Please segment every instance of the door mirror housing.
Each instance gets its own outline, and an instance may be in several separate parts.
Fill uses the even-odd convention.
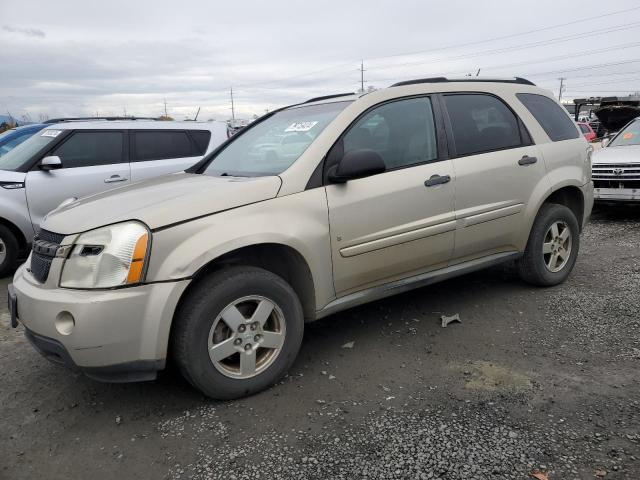
[[[49,171],[63,168],[62,162],[59,156],[47,156],[42,159],[39,165],[39,168],[44,171]]]
[[[372,176],[386,171],[386,166],[383,159],[379,153],[373,150],[365,149],[348,151],[343,157],[338,164],[331,168],[328,175],[328,179],[333,183],[344,183],[350,180]]]
[[[608,146],[611,141],[611,137],[606,137],[601,141],[601,145],[603,149],[604,148]]]

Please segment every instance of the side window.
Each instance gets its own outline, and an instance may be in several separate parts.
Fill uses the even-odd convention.
[[[553,142],[579,138],[580,135],[574,123],[563,108],[553,100],[543,95],[519,93],[515,96],[519,99],[535,118]]]
[[[584,124],[580,124],[579,127],[583,134],[585,134],[590,133],[590,132],[589,128],[585,125]]]
[[[198,150],[197,155],[203,155],[206,151],[208,147],[211,136],[211,132],[207,130],[191,130],[190,133],[192,137],[196,144]]]
[[[455,94],[443,96],[450,120],[457,155],[462,156],[510,148],[516,148],[523,145],[520,132],[519,121],[512,111],[499,99],[490,95],[478,94]]]
[[[123,133],[118,131],[85,132],[81,131],[77,131],[61,145],[52,151],[50,155],[59,156],[62,162],[63,168],[73,168],[104,165],[120,163],[122,161],[123,145]]]
[[[133,154],[130,161],[148,161],[196,156],[199,154],[195,150],[189,137],[185,131],[153,130],[155,131],[137,131],[133,133]]]
[[[382,157],[388,170],[435,160],[438,156],[435,123],[430,99],[425,97],[400,100],[385,104],[373,109],[356,122],[343,138],[344,152],[360,149],[369,149],[377,151]]]

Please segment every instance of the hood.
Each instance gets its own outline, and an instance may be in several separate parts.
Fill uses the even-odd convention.
[[[640,145],[630,145],[626,146],[612,146],[597,150],[593,153],[592,162],[594,164],[616,164],[620,163],[624,164],[629,163],[640,163]]]
[[[42,224],[43,229],[62,234],[72,234],[127,220],[140,220],[153,229],[211,214],[225,210],[273,198],[276,196],[281,186],[281,180],[278,176],[251,178],[225,177],[215,177],[198,174],[179,173],[133,184],[81,199],[50,213]]]
[[[25,182],[26,173],[22,172],[17,172],[5,170],[0,170],[0,182]]]

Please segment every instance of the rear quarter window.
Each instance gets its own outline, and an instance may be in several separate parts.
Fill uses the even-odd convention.
[[[580,137],[580,133],[566,111],[553,100],[543,95],[524,93],[518,93],[517,97],[535,118],[551,140],[555,142],[573,139]]]
[[[211,132],[207,130],[191,130],[190,133],[192,137],[196,144],[199,155],[203,155],[206,151],[208,147],[210,140],[211,136]]]
[[[195,147],[186,131],[155,130],[153,131],[137,131],[133,132],[133,150],[132,161],[148,161],[197,156],[198,154]]]

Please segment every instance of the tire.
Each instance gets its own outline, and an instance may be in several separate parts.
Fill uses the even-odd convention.
[[[228,400],[251,395],[272,385],[286,373],[293,363],[299,351],[304,331],[304,315],[299,299],[289,284],[280,277],[263,269],[246,266],[236,266],[227,268],[213,273],[198,283],[183,301],[175,317],[171,343],[173,356],[183,376],[196,388],[209,397],[221,400]],[[264,348],[259,345],[276,345],[282,342],[280,348]],[[211,356],[216,356],[216,361],[210,356],[209,349],[214,345]],[[255,371],[250,370],[253,361]]]
[[[574,267],[579,251],[580,242],[578,222],[573,212],[563,204],[543,204],[534,222],[524,254],[517,262],[518,272],[522,280],[533,285],[545,287],[557,285],[565,281]],[[570,243],[562,238],[564,229],[568,230]],[[542,253],[545,248],[552,253]],[[558,254],[554,263],[553,256]],[[559,254],[565,253],[565,259]],[[551,228],[555,225],[556,233]]]
[[[3,278],[11,274],[16,269],[19,253],[19,245],[14,235],[8,228],[3,225],[0,225],[0,278]]]

